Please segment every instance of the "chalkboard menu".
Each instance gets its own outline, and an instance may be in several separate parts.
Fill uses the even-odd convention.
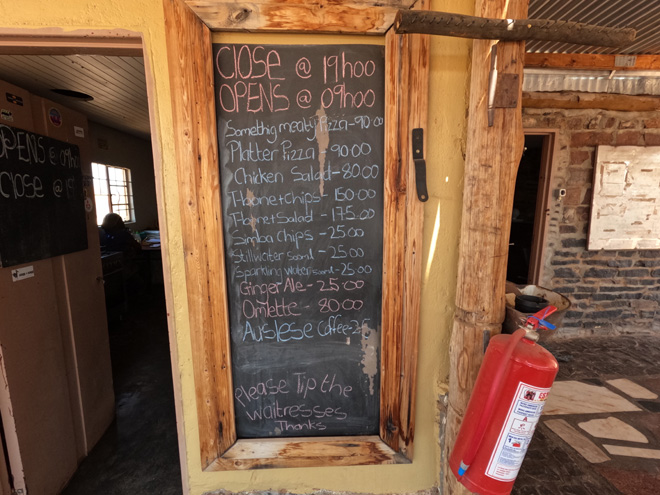
[[[379,386],[382,274],[384,115],[384,47],[367,45],[337,45],[307,46],[215,44],[214,49],[216,97],[232,352],[236,425],[239,437],[350,435],[378,434]]]
[[[87,249],[87,236],[80,154],[77,146],[0,123],[0,264],[5,267],[47,258],[72,252]]]

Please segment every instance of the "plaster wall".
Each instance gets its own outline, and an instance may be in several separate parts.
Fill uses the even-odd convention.
[[[190,336],[173,141],[171,95],[167,76],[168,70],[163,9],[161,0],[111,0],[101,3],[94,0],[71,0],[55,5],[36,0],[23,0],[19,8],[12,2],[0,2],[0,33],[11,34],[30,32],[41,34],[85,34],[102,30],[129,31],[140,34],[144,40],[150,101],[153,150],[156,164],[156,185],[161,233],[164,242],[166,279],[170,281],[168,301],[176,394],[185,492],[198,495],[220,489],[229,491],[282,490],[293,493],[304,493],[321,490],[373,493],[407,493],[433,489],[441,478],[441,447],[439,439],[443,429],[439,405],[446,388],[449,369],[448,345],[454,307],[463,174],[470,41],[461,39],[435,37],[431,45],[431,72],[427,153],[427,176],[430,199],[425,205],[424,265],[421,307],[420,345],[418,368],[417,408],[414,462],[407,465],[289,469],[205,473],[201,471]],[[473,0],[435,0],[430,7],[434,10],[473,14]],[[310,43],[310,36],[292,35],[279,42]],[[271,38],[259,34],[246,36],[252,42],[266,43]],[[355,42],[354,37],[334,37],[335,42]],[[383,44],[383,38],[369,37],[363,42]],[[317,37],[316,42],[329,42],[327,37]]]

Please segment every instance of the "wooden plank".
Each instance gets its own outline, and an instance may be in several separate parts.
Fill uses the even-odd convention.
[[[380,435],[384,442],[411,460],[413,453],[416,368],[418,344],[418,325],[421,282],[421,253],[423,226],[423,206],[417,198],[415,188],[415,172],[412,160],[411,135],[413,127],[426,127],[428,93],[429,37],[420,35],[398,35],[390,30],[386,36],[386,52],[385,207],[384,220],[383,317],[382,321],[383,341],[381,360],[381,402]],[[422,1],[416,8],[428,8],[429,1]]]
[[[349,437],[324,437],[276,438],[249,440],[240,440],[227,452],[208,467],[206,471],[240,470],[266,468],[366,465],[404,463],[408,461],[392,450],[377,436],[351,436]]]
[[[316,2],[308,2],[304,0],[267,1],[261,0],[246,2],[240,2],[205,0],[185,0],[188,5],[211,30],[277,32],[355,33],[360,34],[383,34],[392,24],[399,8],[407,8],[414,2],[410,0],[399,1],[387,0],[383,2],[371,1],[338,2],[330,0],[323,0]]]
[[[416,12],[409,10],[402,10],[397,13],[395,24],[396,33],[421,33],[477,39],[508,41],[516,41],[535,40],[571,43],[583,45],[618,47],[627,46],[635,39],[636,33],[634,29],[626,28],[615,28],[558,20],[541,19],[509,18],[505,19],[478,17],[446,12]]]
[[[638,70],[656,70],[660,69],[660,55],[619,55],[552,53],[525,53],[525,68],[532,68],[580,69],[587,70],[615,70],[619,71]]]
[[[88,54],[114,56],[122,56],[143,57],[142,39],[133,33],[116,36],[83,37],[63,36],[5,36],[0,47],[0,55],[18,54],[23,55],[61,55]]]
[[[409,81],[406,88],[409,105],[407,128],[400,138],[405,143],[402,147],[408,175],[407,183],[411,185],[406,198],[406,223],[404,261],[405,270],[404,279],[404,302],[403,325],[404,332],[401,352],[402,361],[399,420],[400,424],[398,450],[409,459],[413,459],[413,445],[415,425],[415,409],[420,304],[421,300],[424,205],[418,198],[414,184],[416,171],[412,157],[411,135],[414,128],[425,129],[424,146],[431,137],[427,130],[430,58],[430,36],[417,34],[405,35],[409,39],[408,66],[400,69],[409,72]],[[424,10],[430,8],[430,0],[421,0],[415,5],[415,9]]]
[[[383,299],[382,326],[381,379],[380,438],[393,449],[398,447],[400,392],[401,349],[403,310],[404,256],[405,230],[405,196],[407,189],[407,173],[403,168],[405,164],[401,158],[400,137],[400,124],[405,121],[407,99],[402,101],[401,89],[408,83],[409,72],[400,70],[403,53],[407,48],[407,41],[390,30],[386,36],[386,69],[385,138],[384,227],[383,238],[387,240],[383,246]]]
[[[226,294],[218,162],[210,32],[180,0],[164,0],[169,70],[174,118],[173,124],[179,193],[187,293],[201,451],[202,468],[206,468],[236,441],[234,418]]]
[[[654,96],[637,96],[599,93],[582,93],[572,92],[550,93],[526,93],[522,94],[522,104],[524,108],[530,108],[581,109],[599,109],[615,111],[644,112],[660,110],[660,97]]]
[[[495,108],[493,125],[489,128],[487,100],[492,41],[475,40],[473,45],[462,220],[454,324],[450,342],[450,370],[446,440],[448,450],[453,446],[483,357],[483,335],[486,330],[492,335],[499,332],[505,309],[505,279],[512,206],[517,169],[522,153],[524,141],[520,100],[516,108]],[[527,0],[477,0],[475,11],[477,16],[500,18],[524,18],[527,14]],[[521,82],[524,56],[524,42],[499,42],[497,52],[497,69],[500,74],[518,74]],[[447,466],[445,470],[444,493],[463,494],[469,493],[458,482]]]

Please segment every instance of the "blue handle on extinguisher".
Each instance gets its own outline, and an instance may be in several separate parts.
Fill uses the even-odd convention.
[[[539,325],[540,326],[544,327],[550,330],[555,330],[556,326],[546,321],[535,316],[531,316],[527,318],[529,319],[527,320],[532,319],[537,320]]]

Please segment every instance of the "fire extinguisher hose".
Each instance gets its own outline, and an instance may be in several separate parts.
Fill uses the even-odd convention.
[[[504,352],[502,359],[502,365],[497,370],[485,404],[483,413],[470,441],[469,446],[464,455],[458,471],[458,476],[463,476],[476,456],[483,439],[488,424],[490,420],[496,403],[496,399],[500,394],[506,372],[509,367],[509,362],[515,348],[519,341],[526,336],[527,332],[524,328],[520,328],[513,333]]]

